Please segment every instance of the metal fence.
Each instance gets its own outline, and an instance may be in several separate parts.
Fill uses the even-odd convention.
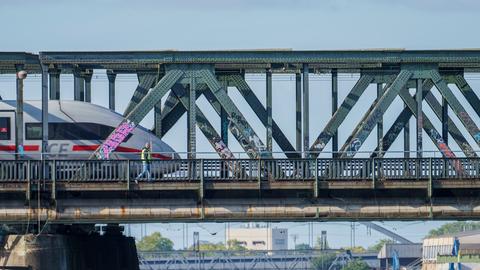
[[[480,178],[480,158],[456,158],[452,159],[438,158],[379,158],[369,159],[234,159],[230,160],[220,159],[189,159],[167,160],[153,160],[149,165],[150,178],[147,174],[137,177],[142,173],[145,164],[138,160],[0,160],[0,181],[24,181],[37,179],[63,181],[117,181],[148,180],[183,181],[214,181],[218,180],[227,181],[231,180],[244,181],[274,180],[283,181],[328,180],[415,180],[438,179],[471,179]]]

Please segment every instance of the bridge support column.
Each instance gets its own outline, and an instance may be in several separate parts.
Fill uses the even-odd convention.
[[[101,236],[100,235],[72,234],[46,234],[8,235],[3,243],[2,249],[6,256],[0,257],[0,265],[10,267],[27,267],[32,270],[86,270],[129,269],[138,270],[139,266],[134,238],[111,234],[107,233]]]
[[[267,113],[266,126],[266,145],[267,151],[272,152],[272,73],[271,69],[267,69],[266,74],[266,109]]]
[[[444,142],[448,145],[448,137],[449,127],[448,123],[449,119],[448,112],[448,103],[444,97],[442,97],[442,109],[441,113],[442,127],[442,137]]]
[[[42,78],[41,82],[42,88],[42,96],[41,94],[42,100],[41,104],[42,110],[42,115],[41,119],[42,127],[42,142],[41,153],[45,153],[47,152],[48,144],[48,92],[49,88],[48,75],[48,69],[47,65],[42,64],[41,66],[42,70]]]
[[[61,71],[58,69],[51,69],[49,70],[50,82],[50,100],[59,100],[60,98],[60,75]]]
[[[187,141],[188,145],[187,149],[188,153],[188,158],[193,159],[195,158],[196,148],[196,77],[191,77],[190,79],[188,99],[189,104],[188,113],[187,111],[188,117],[188,136]]]
[[[302,152],[302,102],[302,98],[301,100],[302,92],[301,75],[298,71],[295,76],[296,78],[295,84],[296,88],[296,140],[296,151],[300,153]]]
[[[112,71],[114,70],[107,70],[107,76],[109,83],[109,109],[115,111],[115,82],[116,76],[117,74]]]
[[[423,147],[422,134],[423,136],[423,113],[422,106],[423,96],[422,89],[423,83],[423,79],[417,79],[416,82],[416,100],[417,106],[416,137],[417,137],[416,142],[416,154],[417,158],[421,158],[422,157]]]
[[[85,92],[84,97],[85,102],[91,102],[91,83],[93,72],[92,70],[87,70],[84,75]]]
[[[307,151],[308,153],[310,148],[309,141],[309,69],[308,64],[303,64],[303,144],[304,158],[308,157]]]
[[[404,158],[409,158],[410,156],[410,123],[409,125],[410,120],[409,118],[407,122],[405,122],[403,135],[404,145]],[[407,105],[404,105],[405,108],[407,108]],[[408,91],[408,88],[407,89]]]
[[[80,70],[76,70],[73,72],[74,78],[74,100],[79,101],[85,101],[85,91],[84,78],[83,78]]]
[[[383,156],[383,151],[382,146],[383,148],[383,141],[382,143],[383,137],[383,115],[379,120],[377,124],[377,144],[378,156],[381,157]],[[377,99],[379,99],[383,94],[383,84],[381,83],[377,83]]]
[[[333,69],[331,73],[332,79],[332,116],[334,115],[338,108],[338,74],[337,69]],[[334,158],[338,156],[338,130],[339,129],[335,130],[333,135],[332,138],[332,157]]]

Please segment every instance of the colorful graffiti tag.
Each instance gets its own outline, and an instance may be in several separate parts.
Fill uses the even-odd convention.
[[[98,159],[108,159],[111,152],[115,151],[115,150],[134,129],[135,129],[136,125],[134,122],[125,119],[103,143],[95,154]]]

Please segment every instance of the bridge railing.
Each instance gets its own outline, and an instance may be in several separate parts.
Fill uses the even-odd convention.
[[[366,180],[370,179],[383,180],[425,180],[430,178],[437,179],[463,179],[480,178],[480,158],[456,158],[452,159],[436,158],[378,158],[370,159],[234,159],[230,160],[212,159],[153,160],[149,165],[150,169],[150,178],[154,180],[191,181],[240,180],[244,181],[275,180],[305,181],[310,180]],[[142,172],[144,164],[139,160],[1,160],[0,165],[0,181],[23,181],[41,179],[46,180],[69,181],[127,181],[136,179]],[[146,179],[148,175],[143,175],[140,179]]]

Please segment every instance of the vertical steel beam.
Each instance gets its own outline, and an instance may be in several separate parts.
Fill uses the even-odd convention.
[[[85,102],[91,102],[91,83],[93,72],[93,70],[88,70],[84,73],[85,87],[85,92],[84,96]]]
[[[109,84],[109,107],[110,110],[115,111],[115,82],[117,74],[112,70],[107,70],[107,76]]]
[[[271,69],[267,69],[266,72],[266,112],[267,110],[266,119],[266,143],[267,151],[272,152],[272,73]]]
[[[260,120],[262,121],[262,124],[266,126],[266,109],[245,80],[239,75],[230,75],[229,78],[233,86],[237,88],[240,93],[241,94]],[[299,141],[296,141],[300,143],[300,150],[296,152],[295,149],[288,139],[274,120],[272,118],[272,126],[273,138],[288,158],[301,158],[301,136]],[[214,98],[210,98],[210,91],[206,91],[205,95],[208,99],[213,101],[212,105],[219,102]],[[301,129],[301,125],[299,128]]]
[[[157,77],[157,76],[158,75],[149,73],[139,72],[137,75],[139,83],[136,89],[135,90],[133,95],[124,113],[124,116],[128,115],[140,102],[148,93],[150,88],[154,85]]]
[[[422,91],[423,79],[417,79],[416,82],[416,103],[417,107],[416,136],[416,154],[417,158],[421,158],[422,157],[423,147],[423,111],[422,107],[423,95]]]
[[[383,150],[382,148],[383,144],[382,139],[383,141],[383,115],[379,120],[377,124],[377,150],[379,154],[378,156],[382,157],[383,155]],[[383,84],[381,83],[377,83],[377,101],[383,94]]]
[[[297,72],[295,76],[296,104],[296,151],[300,153],[302,152],[302,98],[301,100],[302,93],[302,88],[301,73]]]
[[[195,152],[196,154],[196,78],[192,76],[190,79],[189,90],[188,101],[189,105],[188,114],[188,151],[188,155],[190,159],[194,159],[196,157]]]
[[[60,98],[60,75],[61,71],[58,69],[51,69],[49,70],[50,84],[50,100],[59,100]]]
[[[332,90],[331,88],[332,94],[332,118],[338,108],[338,74],[337,69],[333,69],[331,72],[332,79],[331,84]],[[335,157],[334,158],[338,156],[338,130],[339,129],[335,130],[333,135],[332,138],[332,157]]]
[[[24,66],[22,65],[16,65],[16,108],[15,123],[16,121],[15,128],[15,151],[17,155],[14,155],[16,159],[20,157],[18,154],[20,153],[20,145],[22,148],[24,144],[23,139],[24,115],[23,111],[24,103],[24,85],[25,71],[23,70]]]
[[[350,111],[354,106],[360,97],[373,79],[374,77],[371,75],[364,74],[366,75],[362,75],[350,92],[344,100],[339,108],[335,113],[329,121],[323,130],[318,136],[314,143],[310,148],[311,156],[316,158],[319,154],[325,147],[336,131],[343,122]]]
[[[308,157],[308,153],[310,150],[309,140],[310,142],[309,135],[309,69],[308,64],[303,64],[303,145],[304,157]]]
[[[49,95],[48,74],[48,69],[47,65],[41,64],[42,72],[42,84],[41,82],[42,88],[42,100],[41,104],[42,112],[41,116],[42,130],[42,143],[41,152],[46,154],[48,147],[48,99]]]
[[[403,139],[404,151],[403,149],[404,154],[404,158],[409,158],[410,156],[410,119],[406,122],[405,123],[403,131]],[[407,106],[405,103],[404,108],[407,108]],[[406,88],[406,89],[408,93],[408,88]]]
[[[159,138],[162,138],[163,131],[162,130],[162,104],[160,100],[154,107],[154,131],[155,135]]]
[[[84,96],[85,92],[84,94],[85,87],[84,89],[84,79],[82,75],[82,71],[78,70],[74,70],[73,72],[74,80],[74,100],[79,101],[85,101]]]
[[[360,148],[374,127],[375,127],[379,120],[398,94],[400,90],[404,88],[410,78],[414,74],[408,70],[402,70],[396,78],[392,84],[385,92],[379,100],[373,106],[368,114],[363,118],[366,120],[361,122],[350,136],[346,143],[342,147],[341,152],[341,157],[347,157],[345,156],[353,157],[357,152]]]
[[[442,137],[446,144],[448,145],[448,140],[449,124],[448,107],[448,103],[444,97],[442,97],[442,106],[441,111],[442,109],[440,120],[441,118],[442,124]]]
[[[458,100],[450,89],[437,70],[433,70],[430,72],[430,76],[436,87],[445,99],[446,99],[452,110],[458,117],[467,130],[474,139],[479,146],[480,144],[480,131],[478,127],[466,111],[462,104]]]
[[[228,115],[224,109],[222,108],[220,108],[221,112],[220,111],[221,137],[222,141],[228,146]],[[225,77],[222,81],[223,86],[228,96],[228,81]]]

